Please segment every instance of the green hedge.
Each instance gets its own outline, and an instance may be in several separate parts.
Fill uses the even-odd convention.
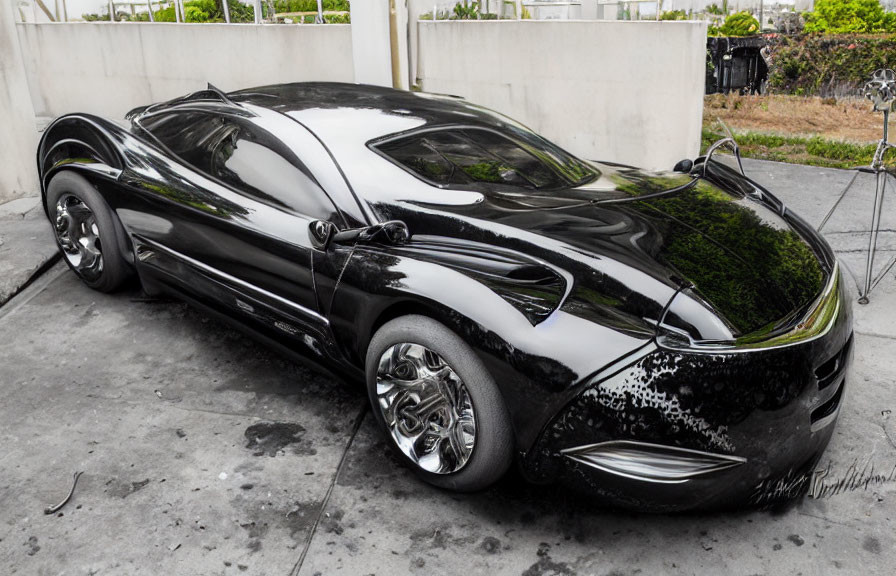
[[[799,95],[838,96],[857,95],[858,91],[870,77],[873,71],[879,68],[893,67],[896,62],[896,35],[824,35],[811,34],[798,37],[779,36],[772,46],[772,59],[769,75],[769,85],[775,92]]]

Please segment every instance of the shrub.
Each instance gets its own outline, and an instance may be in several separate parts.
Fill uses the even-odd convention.
[[[662,12],[659,20],[675,20],[675,21],[688,19],[688,13],[684,10],[672,10]]]
[[[455,19],[462,20],[466,20],[479,19],[479,5],[475,2],[470,3],[469,0],[464,0],[454,5],[453,11]]]
[[[769,86],[777,92],[800,95],[837,96],[856,95],[875,69],[890,67],[896,60],[896,36],[819,35],[814,34],[801,37],[779,36],[771,47],[771,60],[769,72]]]
[[[896,31],[896,14],[885,12],[877,0],[816,0],[813,12],[805,13],[805,33],[829,33],[834,34],[891,32]]]
[[[746,11],[742,11],[729,15],[725,20],[722,26],[716,29],[719,36],[750,36],[760,33],[760,24],[750,12]]]

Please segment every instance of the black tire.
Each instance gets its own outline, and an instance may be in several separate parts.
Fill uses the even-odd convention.
[[[461,492],[480,490],[490,486],[503,476],[513,460],[513,434],[509,415],[501,395],[493,379],[480,359],[462,339],[442,324],[428,317],[417,315],[407,315],[393,320],[382,326],[373,337],[368,348],[366,363],[366,376],[368,392],[374,415],[394,452],[425,481],[438,487]],[[472,402],[476,424],[475,442],[467,463],[455,472],[441,474],[428,471],[420,467],[397,446],[387,425],[376,395],[377,370],[380,358],[391,346],[405,342],[422,345],[438,354],[462,380]]]
[[[57,245],[63,254],[63,259],[85,284],[91,288],[103,292],[112,292],[122,287],[132,275],[132,271],[120,250],[116,235],[116,228],[113,220],[114,216],[105,201],[89,182],[81,176],[71,171],[63,171],[53,176],[47,188],[46,201],[48,216],[55,230],[57,218],[57,204],[63,196],[72,196],[84,204],[93,214],[99,232],[97,246],[102,255],[102,268],[96,278],[87,278],[67,257],[58,234],[56,234]]]

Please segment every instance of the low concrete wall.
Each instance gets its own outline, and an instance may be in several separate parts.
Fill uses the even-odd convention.
[[[120,117],[134,107],[175,97],[204,88],[208,81],[226,91],[266,84],[309,80],[354,81],[350,25],[254,25],[135,23],[85,23],[21,24],[17,28],[35,114],[52,117],[71,112],[89,112],[108,117]]]
[[[608,160],[653,168],[670,168],[680,159],[697,155],[699,149],[704,83],[706,23],[700,22],[516,21],[418,22],[419,51],[416,74],[425,91],[455,94],[513,117],[583,158]]]
[[[37,142],[35,120],[18,42],[16,42],[12,3],[0,1],[0,120],[0,156],[3,160],[3,165],[0,169],[0,203],[24,196],[37,193],[38,189],[35,155],[35,148]]]

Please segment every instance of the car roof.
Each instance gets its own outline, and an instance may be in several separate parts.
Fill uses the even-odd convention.
[[[496,122],[495,114],[483,108],[470,104],[460,97],[447,95],[398,90],[379,86],[329,82],[301,82],[251,88],[229,93],[228,97],[238,103],[244,102],[279,111],[299,119],[308,116],[307,110],[338,109],[345,114],[345,121],[350,122],[354,112],[377,111],[387,115],[394,115],[398,119],[411,113],[431,125],[478,121],[492,125]],[[395,127],[402,126],[400,120]]]

